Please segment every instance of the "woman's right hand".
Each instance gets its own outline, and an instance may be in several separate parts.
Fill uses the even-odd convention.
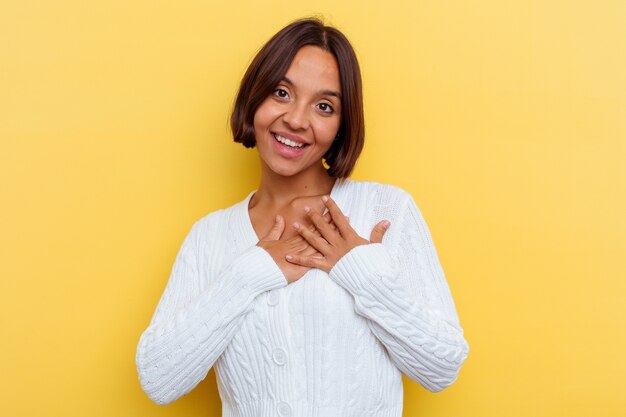
[[[305,240],[302,236],[298,235],[288,239],[280,240],[285,228],[285,222],[283,216],[277,215],[274,225],[267,235],[256,244],[264,249],[269,253],[280,268],[288,282],[291,283],[299,279],[311,268],[291,263],[286,260],[286,254],[295,254],[307,256],[323,256]],[[330,215],[324,215],[323,218],[330,223]],[[315,227],[311,227],[312,232]]]

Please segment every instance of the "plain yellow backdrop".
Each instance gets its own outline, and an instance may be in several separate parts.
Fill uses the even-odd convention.
[[[0,8],[0,334],[0,416],[220,416],[220,405],[213,371],[191,394],[164,408],[151,403],[138,384],[134,360],[137,340],[149,322],[182,240],[195,219],[241,200],[258,185],[259,173],[256,153],[231,142],[226,120],[241,76],[257,49],[276,31],[296,17],[317,14],[344,31],[357,49],[364,77],[367,141],[353,178],[397,184],[412,193],[429,224],[471,351],[455,385],[436,395],[405,378],[405,416],[445,417],[470,416],[622,416],[626,407],[626,302],[626,1],[509,0],[461,1],[207,1],[55,1],[3,2]]]

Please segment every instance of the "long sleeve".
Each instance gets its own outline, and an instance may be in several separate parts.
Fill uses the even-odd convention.
[[[267,252],[260,247],[252,246],[241,253],[215,277],[200,277],[200,262],[206,261],[206,254],[199,253],[199,239],[206,239],[200,235],[200,225],[196,223],[187,236],[177,256],[167,285],[148,328],[140,336],[136,354],[136,363],[142,388],[152,400],[159,404],[167,404],[192,390],[206,375],[236,333],[243,319],[251,309],[254,298],[262,292],[286,286],[287,282],[278,266]],[[201,281],[210,283],[201,292]],[[208,247],[204,243],[203,251]]]
[[[372,332],[386,348],[391,359],[400,371],[432,392],[439,392],[457,380],[458,373],[469,352],[469,346],[465,340],[451,295],[428,228],[417,206],[411,196],[407,193],[400,211],[387,234],[396,233],[389,239],[395,243],[390,247],[384,243],[357,246],[339,260],[330,272],[330,277],[354,296],[356,312],[367,319]]]

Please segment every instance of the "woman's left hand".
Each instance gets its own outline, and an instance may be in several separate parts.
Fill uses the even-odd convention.
[[[337,205],[330,197],[324,196],[322,200],[329,212],[335,227],[323,220],[322,215],[305,206],[305,211],[320,235],[296,222],[292,225],[304,239],[323,256],[300,256],[293,254],[286,256],[287,261],[300,265],[320,269],[328,273],[341,258],[356,246],[372,243],[380,243],[390,224],[387,220],[380,221],[372,230],[369,241],[359,236],[350,224]]]

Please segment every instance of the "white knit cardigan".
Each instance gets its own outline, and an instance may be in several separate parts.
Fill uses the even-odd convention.
[[[158,404],[167,404],[190,392],[215,366],[224,417],[401,417],[403,402],[402,373],[432,392],[440,391],[454,382],[469,351],[450,291],[428,228],[411,195],[396,186],[345,179],[336,181],[331,194],[359,235],[368,239],[374,225],[385,218],[392,223],[382,243],[357,246],[341,258],[328,274],[318,269],[311,269],[301,278],[290,285],[270,255],[256,244],[258,239],[249,217],[248,204],[254,192],[235,205],[206,215],[194,224],[183,243],[176,259],[167,285],[149,325],[140,337],[136,357],[139,379],[146,394]]]

